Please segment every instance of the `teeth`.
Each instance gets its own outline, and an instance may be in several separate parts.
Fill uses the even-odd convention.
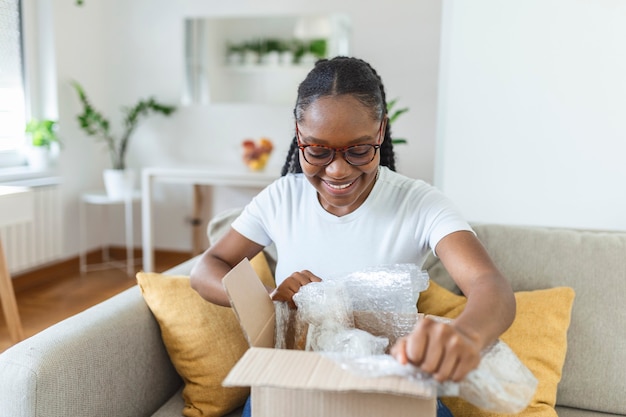
[[[345,184],[341,185],[335,185],[328,183],[327,183],[329,187],[333,188],[334,189],[339,190],[344,189],[350,186],[352,183]]]

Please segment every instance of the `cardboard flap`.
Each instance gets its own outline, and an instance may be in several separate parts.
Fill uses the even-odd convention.
[[[274,305],[268,293],[246,257],[223,278],[223,285],[229,297],[231,305],[248,340],[249,345],[255,347],[274,347],[275,315]]]
[[[353,391],[390,393],[425,398],[431,398],[429,390],[401,377],[389,377],[369,378],[361,377],[341,368],[335,361],[319,353],[315,352],[262,348],[250,348],[232,370],[223,382],[223,386],[258,386],[325,391],[339,391],[348,392]]]

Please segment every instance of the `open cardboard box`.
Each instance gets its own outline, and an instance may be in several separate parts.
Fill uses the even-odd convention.
[[[320,353],[292,350],[274,349],[275,309],[272,301],[248,260],[245,259],[224,278],[223,283],[230,298],[231,303],[251,347],[233,368],[223,383],[224,386],[251,386],[252,417],[346,417],[391,416],[396,417],[411,416],[435,417],[436,413],[436,399],[418,390],[415,385],[401,377],[364,378],[343,369],[334,361]]]

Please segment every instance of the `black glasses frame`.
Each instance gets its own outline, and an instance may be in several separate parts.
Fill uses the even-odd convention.
[[[382,133],[383,120],[380,125],[378,131],[378,144],[359,144],[336,148],[337,147],[329,147],[324,145],[312,144],[307,145],[300,142],[300,133],[297,121],[296,124],[296,135],[298,147],[302,153],[304,159],[308,164],[321,167],[330,165],[334,161],[337,152],[341,153],[345,161],[352,166],[360,166],[367,165],[375,159],[376,151],[381,148],[380,141]],[[365,146],[375,148],[371,159],[366,162],[355,163],[350,160],[350,150],[356,148],[363,147]],[[329,160],[324,163],[312,162],[307,159],[305,149],[310,147],[320,148],[331,152]]]

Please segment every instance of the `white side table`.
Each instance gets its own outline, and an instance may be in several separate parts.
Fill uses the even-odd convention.
[[[83,193],[80,198],[79,214],[80,230],[79,249],[80,269],[81,275],[90,270],[116,268],[125,268],[129,276],[133,276],[135,265],[133,241],[133,203],[137,202],[141,200],[141,191],[134,191],[125,198],[121,199],[112,199],[103,191]],[[87,211],[87,205],[93,205],[102,206],[102,220],[99,224],[100,231],[106,238],[108,225],[108,210],[109,206],[124,205],[126,258],[126,262],[115,261],[110,258],[108,245],[102,245],[102,251],[103,263],[87,265],[86,247],[87,243]]]

